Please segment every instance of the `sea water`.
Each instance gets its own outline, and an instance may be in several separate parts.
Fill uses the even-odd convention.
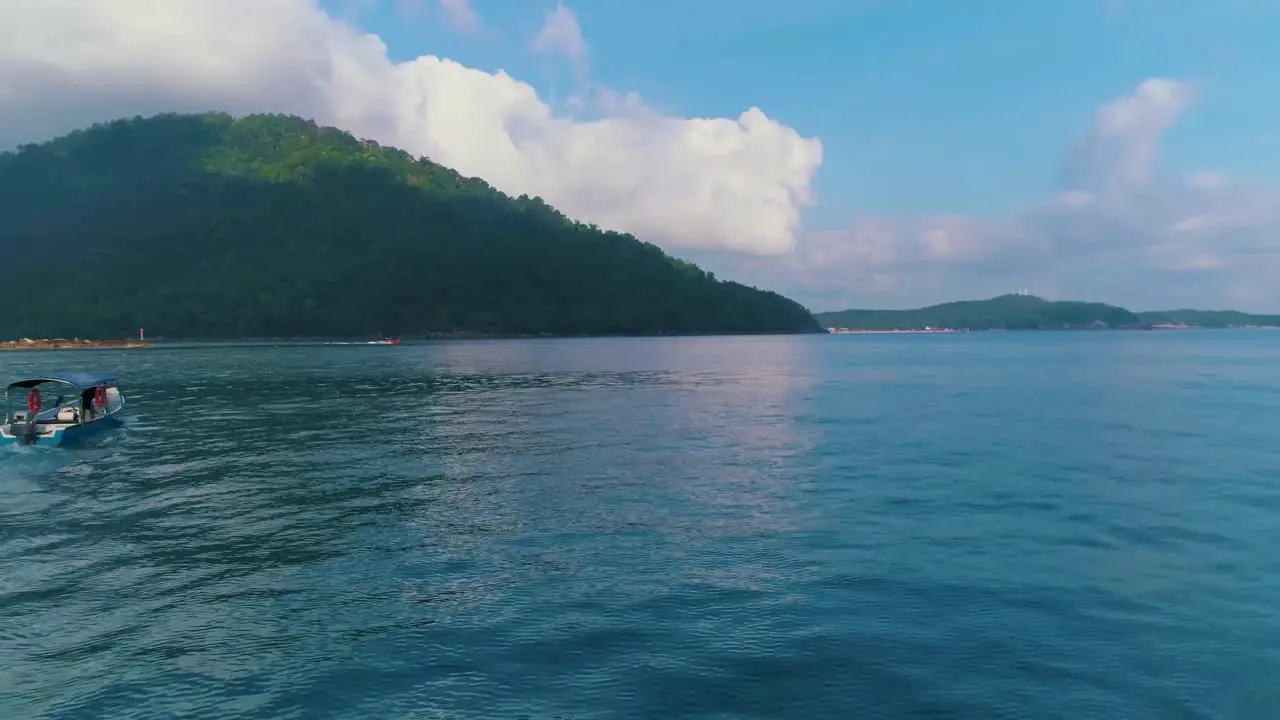
[[[3,354],[4,379],[58,367],[118,373],[128,403],[125,426],[79,449],[28,448],[0,453],[0,718],[1278,718],[1280,698],[1280,332],[1186,331],[435,342],[394,347],[203,347]]]

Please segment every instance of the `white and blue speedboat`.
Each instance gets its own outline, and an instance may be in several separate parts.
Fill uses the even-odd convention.
[[[118,416],[125,403],[114,377],[78,372],[70,372],[23,379],[9,384],[5,392],[5,421],[0,426],[0,445],[27,445],[44,444],[60,446],[122,424]],[[25,410],[13,408],[15,396],[25,398]]]

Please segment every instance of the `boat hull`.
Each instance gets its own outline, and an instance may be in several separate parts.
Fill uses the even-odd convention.
[[[123,422],[114,413],[83,424],[48,427],[38,435],[36,442],[32,446],[45,446],[64,447],[98,435],[105,431],[121,426]],[[20,445],[19,439],[11,434],[7,425],[0,425],[0,446]]]

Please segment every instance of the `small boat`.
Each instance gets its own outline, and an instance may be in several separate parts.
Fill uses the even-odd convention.
[[[77,372],[21,379],[8,385],[5,392],[5,421],[0,426],[0,445],[33,445],[38,443],[59,446],[122,424],[117,416],[125,404],[114,377]],[[26,410],[15,410],[12,406],[14,394],[25,396]]]
[[[374,341],[368,341],[367,344],[382,345],[399,345],[400,343],[399,338],[383,338],[385,339]]]

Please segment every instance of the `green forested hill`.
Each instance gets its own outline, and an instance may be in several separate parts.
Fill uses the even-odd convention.
[[[1137,327],[1143,324],[1139,317],[1125,309],[1101,303],[1066,301],[1050,301],[1027,295],[1005,295],[985,300],[953,302],[910,310],[848,310],[816,314],[816,319],[825,327],[867,330],[917,330],[929,327],[978,330],[998,329],[1009,330],[1108,327]]]
[[[146,327],[148,335],[203,338],[401,335],[465,332],[497,334],[631,334],[820,331],[804,307],[779,295],[724,281],[632,237],[571,221],[537,198],[512,198],[440,165],[294,117],[259,115],[236,120],[224,113],[118,120],[0,156],[0,281],[6,301],[0,316],[0,337],[116,337]]]

